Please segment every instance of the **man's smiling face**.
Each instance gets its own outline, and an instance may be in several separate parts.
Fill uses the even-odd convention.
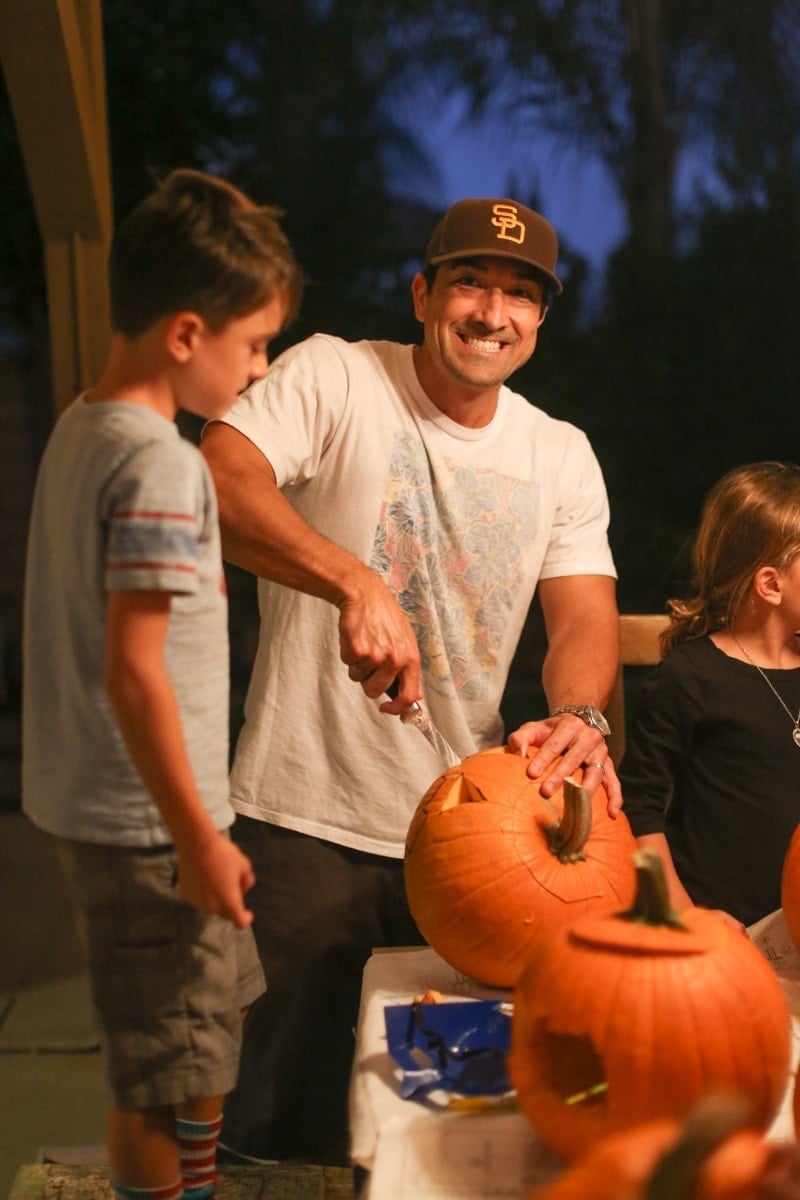
[[[430,291],[422,275],[416,275],[412,285],[415,313],[424,326],[424,353],[444,380],[475,392],[496,389],[531,356],[535,348],[539,329],[545,314],[542,284],[534,270],[523,263],[500,257],[480,257],[446,261],[439,266]]]

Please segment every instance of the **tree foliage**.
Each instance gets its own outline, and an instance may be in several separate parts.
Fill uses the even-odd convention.
[[[351,0],[325,4],[308,0],[231,0],[226,4],[195,5],[190,23],[179,7],[156,0],[104,0],[104,14],[114,190],[118,211],[125,211],[149,185],[149,175],[182,163],[219,171],[258,198],[278,205],[285,211],[284,225],[309,276],[309,289],[302,317],[292,336],[319,329],[362,336],[375,331],[378,311],[393,325],[408,306],[399,307],[399,277],[419,245],[418,227],[428,228],[429,214],[393,204],[384,161],[389,145],[410,156],[414,145],[379,105],[375,85],[361,62]]]
[[[525,393],[587,428],[605,468],[612,501],[612,537],[621,572],[621,597],[625,607],[661,608],[668,593],[685,583],[685,546],[703,495],[716,477],[737,463],[759,457],[798,458],[796,427],[787,419],[800,367],[791,332],[800,292],[800,2],[794,0],[505,0],[501,6],[490,0],[386,0],[379,20],[377,6],[363,5],[363,32],[375,42],[374,68],[397,88],[398,62],[410,88],[434,72],[445,86],[466,90],[477,113],[496,113],[498,136],[513,137],[522,179],[535,177],[539,130],[546,129],[566,149],[587,153],[603,163],[627,212],[627,235],[607,266],[604,303],[576,335],[567,362],[545,350],[553,323],[544,333],[536,359],[519,376]],[[380,31],[389,9],[395,40],[390,53]],[[561,332],[558,350],[571,340]]]
[[[620,570],[623,606],[658,609],[686,572],[681,552],[707,487],[727,468],[755,457],[800,458],[793,412],[800,362],[793,343],[800,277],[800,0],[466,0],[196,0],[191,9],[157,0],[103,0],[113,193],[118,217],[148,190],[153,175],[184,164],[220,171],[264,202],[276,202],[310,281],[303,313],[289,340],[320,328],[349,337],[416,337],[407,287],[436,214],[428,200],[412,201],[412,179],[432,171],[402,119],[403,95],[441,97],[454,88],[469,96],[475,112],[497,114],[497,136],[514,140],[516,195],[537,205],[539,132],[546,129],[567,155],[584,154],[602,162],[627,212],[627,234],[607,265],[602,301],[586,313],[586,265],[564,244],[566,291],[548,320],[535,357],[514,382],[533,402],[586,428],[604,467],[612,501],[612,539]],[[9,345],[41,345],[45,324],[40,248],[6,96],[0,90],[0,323]]]

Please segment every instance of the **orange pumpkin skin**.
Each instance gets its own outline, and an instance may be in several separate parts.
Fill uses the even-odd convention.
[[[740,1130],[714,1151],[700,1171],[697,1200],[758,1200],[762,1195],[760,1184],[762,1177],[772,1158],[780,1150],[765,1141],[762,1135],[753,1130]]]
[[[781,882],[781,903],[785,921],[795,947],[800,948],[800,823],[791,837],[784,860]]]
[[[790,1016],[780,983],[762,954],[747,938],[708,910],[692,907],[679,915],[684,929],[627,922],[618,914],[589,917],[556,931],[526,967],[516,991],[509,1069],[521,1106],[544,1143],[560,1157],[570,1161],[601,1136],[650,1119],[681,1115],[709,1089],[746,1095],[752,1107],[754,1128],[765,1129],[777,1113],[787,1084],[790,1065]],[[566,1100],[599,1086],[601,1090],[569,1105]]]
[[[512,988],[542,936],[553,927],[596,910],[611,910],[629,904],[636,888],[631,858],[635,843],[626,817],[609,818],[605,790],[600,788],[591,799],[591,825],[582,861],[562,862],[550,848],[545,829],[559,820],[565,807],[562,788],[549,800],[541,798],[538,781],[526,777],[527,759],[502,747],[474,754],[438,779],[421,800],[408,829],[405,852],[405,882],[410,910],[424,938],[456,970],[492,987]]]
[[[663,1119],[634,1126],[601,1139],[593,1144],[577,1162],[544,1187],[533,1194],[529,1200],[639,1200],[656,1164],[664,1152],[674,1144],[679,1134],[680,1123],[673,1119]]]
[[[648,1186],[663,1157],[685,1137],[688,1126],[675,1119],[665,1118],[635,1125],[597,1141],[572,1165],[557,1178],[531,1196],[530,1200],[646,1200]],[[766,1170],[787,1151],[785,1147],[768,1143],[761,1134],[751,1129],[738,1129],[728,1135],[716,1146],[710,1147],[704,1161],[698,1164],[691,1192],[687,1191],[684,1180],[668,1192],[672,1200],[718,1200],[762,1200],[760,1184]]]

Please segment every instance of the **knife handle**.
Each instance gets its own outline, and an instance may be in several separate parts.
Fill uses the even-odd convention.
[[[416,700],[405,710],[400,715],[401,722],[406,723],[413,719],[416,714],[421,711],[421,705]],[[386,694],[393,700],[397,698],[399,691],[399,684],[396,676],[395,679],[390,683],[386,689]]]

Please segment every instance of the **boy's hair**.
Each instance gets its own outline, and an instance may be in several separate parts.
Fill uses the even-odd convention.
[[[665,653],[671,646],[730,626],[747,595],[757,571],[764,565],[785,572],[800,552],[800,467],[792,463],[767,461],[738,467],[728,473],[713,486],[705,501],[694,543],[692,557],[696,595],[688,601],[669,600],[670,624],[660,638]]]
[[[112,241],[109,265],[112,324],[114,331],[134,338],[166,316],[181,311],[196,312],[214,330],[265,305],[277,295],[286,295],[288,321],[298,313],[303,287],[302,274],[279,223],[280,212],[276,208],[258,206],[230,183],[197,170],[182,169],[171,172],[120,224]]]

